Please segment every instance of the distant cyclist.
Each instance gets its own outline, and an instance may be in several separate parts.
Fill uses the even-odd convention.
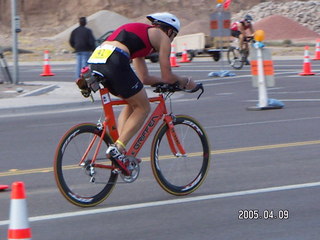
[[[246,42],[247,37],[253,37],[254,33],[254,30],[252,24],[253,18],[249,15],[245,15],[245,17],[241,20],[238,22],[234,22],[231,26],[231,36],[232,36],[239,39],[239,47],[240,51],[245,52],[248,57],[249,54],[249,48],[247,40]]]

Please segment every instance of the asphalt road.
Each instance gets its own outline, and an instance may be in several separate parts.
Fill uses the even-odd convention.
[[[25,113],[17,117],[0,115],[1,157],[0,184],[7,184],[17,181],[24,181],[26,185],[29,218],[34,240],[39,239],[78,239],[153,239],[157,240],[188,239],[222,239],[315,240],[320,235],[319,220],[320,208],[318,202],[320,195],[319,161],[320,149],[319,124],[320,62],[313,62],[313,69],[319,75],[302,77],[297,74],[302,71],[302,60],[297,61],[275,61],[276,86],[268,89],[269,97],[284,101],[285,107],[279,110],[248,111],[247,107],[254,106],[258,98],[257,90],[251,86],[250,68],[246,66],[242,71],[231,71],[236,73],[236,77],[216,78],[207,77],[210,71],[231,70],[227,65],[209,61],[193,62],[174,69],[177,74],[192,76],[195,80],[203,82],[205,86],[205,93],[198,101],[195,94],[177,94],[173,104],[175,113],[183,113],[193,116],[204,126],[210,139],[212,153],[210,171],[204,184],[194,193],[185,197],[176,197],[169,195],[160,188],[153,177],[149,162],[143,162],[141,173],[138,180],[131,184],[118,184],[108,199],[97,207],[88,209],[81,209],[70,204],[61,196],[56,187],[52,170],[52,164],[56,145],[64,132],[74,124],[82,122],[96,122],[100,115],[100,110],[96,108],[88,110],[72,109],[68,112],[56,109],[49,112]],[[10,192],[0,192],[0,239],[5,239],[9,221]],[[72,65],[62,65],[51,68],[57,75],[49,80],[64,81],[72,69]],[[20,68],[25,74],[25,81],[36,80],[37,67]],[[139,155],[146,158],[149,154],[150,140]],[[158,64],[151,64],[150,68],[152,73],[159,74]],[[257,219],[247,219],[255,213],[259,213]]]

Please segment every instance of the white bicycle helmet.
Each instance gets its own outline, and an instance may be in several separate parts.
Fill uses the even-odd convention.
[[[245,14],[244,20],[248,22],[249,23],[253,21],[253,19],[251,15],[247,14],[246,16]]]
[[[180,22],[178,18],[174,15],[167,12],[160,12],[162,13],[157,13],[151,14],[145,17],[148,19],[153,23],[156,24],[157,22],[160,23],[168,25],[173,28],[178,32],[179,32],[180,28]]]

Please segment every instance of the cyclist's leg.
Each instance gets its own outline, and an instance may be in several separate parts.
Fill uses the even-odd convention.
[[[249,50],[249,46],[247,38],[244,39],[242,54],[243,54],[243,60],[245,64],[246,65],[250,65],[249,60],[248,62]]]
[[[235,30],[231,30],[231,36],[234,37],[235,41],[237,38],[237,41],[239,45],[238,46],[240,50],[241,48],[240,41],[240,37],[239,37],[241,33],[240,31]]]
[[[135,135],[142,126],[144,122],[150,111],[150,104],[146,92],[143,87],[139,92],[131,97],[125,99],[129,104],[122,111],[119,116],[118,122],[119,126],[119,139],[122,143],[127,144],[131,138]],[[121,146],[117,146],[119,149],[124,148]]]
[[[244,45],[244,38],[243,34],[240,34],[239,37],[239,49],[242,51],[243,50],[245,46]]]
[[[249,47],[248,43],[246,39],[244,39],[243,45],[243,49],[247,54]]]
[[[130,105],[125,105],[121,112],[120,113],[118,119],[118,132],[121,133],[126,121],[132,113],[133,111]]]

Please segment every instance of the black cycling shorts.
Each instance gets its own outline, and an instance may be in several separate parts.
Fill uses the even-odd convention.
[[[236,37],[234,38],[239,38],[239,35],[242,33],[239,31],[235,30],[231,30],[231,36]]]
[[[104,87],[108,88],[113,95],[118,96],[125,99],[133,96],[139,92],[143,87],[143,85],[133,70],[130,65],[130,60],[127,56],[120,52],[114,51],[108,59],[106,63],[102,64],[91,64],[91,69],[99,72],[104,75],[104,80],[101,82]]]

